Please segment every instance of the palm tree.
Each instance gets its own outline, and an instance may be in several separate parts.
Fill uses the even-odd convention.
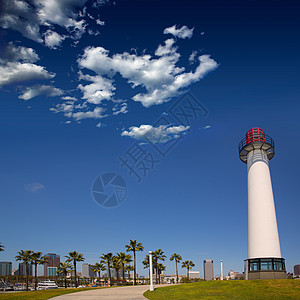
[[[133,252],[134,260],[134,286],[136,283],[136,251],[142,251],[144,250],[144,246],[143,248],[142,243],[137,243],[137,240],[130,240],[130,244],[125,246],[127,248],[126,250],[127,252],[131,251]]]
[[[125,267],[125,271],[129,272],[128,273],[128,278],[130,282],[130,272],[134,270],[134,267],[131,265],[126,265]]]
[[[43,255],[42,257],[42,252],[33,252],[31,255],[31,262],[34,264],[35,268],[35,291],[37,288],[37,266],[41,264],[45,264],[47,261]]]
[[[0,242],[0,252],[2,251],[6,251],[3,249],[5,248]]]
[[[28,269],[28,265],[31,261],[31,256],[33,252],[30,250],[21,250],[17,253],[19,254],[15,257],[17,261],[23,261],[24,264],[25,262],[25,266],[26,284],[26,291],[28,291],[28,278],[29,274]]]
[[[179,262],[183,259],[182,258],[179,254],[175,253],[170,257],[170,261],[171,261],[175,260],[176,268],[176,283],[180,282],[179,281],[178,274],[178,270],[177,263],[181,263]]]
[[[113,256],[113,255],[110,251],[109,253],[103,254],[102,255],[101,257],[100,255],[101,262],[107,265],[107,269],[109,277],[109,286],[111,283],[111,273],[110,268]]]
[[[196,266],[195,265],[192,261],[186,260],[182,263],[182,267],[187,269],[187,278],[189,281],[189,270],[193,268],[192,267]]]
[[[158,262],[157,267],[159,274],[159,283],[160,285],[161,276],[161,272],[165,270],[166,268],[163,264],[159,263]]]
[[[165,252],[160,249],[155,249],[155,251],[153,253],[154,261],[154,265],[156,272],[155,271],[156,275],[156,283],[158,283],[158,270],[159,272],[158,265],[158,260],[164,261],[166,257],[164,254],[164,253]]]
[[[145,259],[142,261],[143,266],[144,264],[144,269],[149,268],[149,281],[150,279],[150,275],[149,260],[149,255],[146,255]]]
[[[123,253],[125,252],[119,252],[121,253],[117,253],[116,257],[117,255],[118,258],[122,266],[122,270],[123,284],[125,281],[125,265],[129,264],[132,260],[132,256],[129,254]]]
[[[76,289],[78,285],[77,278],[77,274],[76,263],[79,262],[84,261],[83,254],[81,254],[75,251],[70,251],[68,256],[64,256],[67,258],[66,262],[71,263],[69,262],[73,262],[75,277],[75,283]]]
[[[112,261],[112,269],[113,267],[116,271],[116,272],[117,286],[119,282],[119,271],[122,267],[122,265],[119,258],[117,257],[119,256],[113,256]]]
[[[63,274],[64,276],[65,288],[67,288],[67,275],[68,271],[72,269],[72,266],[70,262],[62,262],[61,261],[60,266],[57,272],[59,274]]]
[[[99,283],[100,285],[101,271],[107,270],[106,269],[103,263],[102,262],[98,263],[97,261],[93,267],[92,271],[99,274]]]

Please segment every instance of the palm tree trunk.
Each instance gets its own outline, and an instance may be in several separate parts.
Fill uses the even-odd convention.
[[[35,290],[37,290],[37,263],[35,263]]]
[[[176,283],[178,283],[178,271],[177,262],[175,258],[176,266]]]
[[[156,272],[156,285],[158,282],[158,265],[157,261],[158,263],[157,255],[155,259],[156,264],[156,268],[155,266]]]
[[[26,282],[26,291],[28,291],[28,284],[29,286],[28,278],[29,280],[28,275],[29,277],[28,273],[29,269],[28,271],[28,263],[25,263],[25,268]]]
[[[77,289],[78,284],[77,286],[77,275],[76,266],[76,262],[74,259],[74,264],[75,278],[75,286]]]
[[[161,279],[161,274],[160,273],[161,271],[159,269],[159,275],[158,273],[159,278],[158,276],[159,280],[159,285],[161,282],[160,283]]]
[[[187,267],[187,278],[189,281],[189,269]]]
[[[122,264],[122,272],[123,282],[123,286],[125,282],[125,267],[123,262]]]
[[[65,271],[65,281],[64,279],[65,283],[65,290],[67,287],[67,271]]]
[[[117,268],[116,270],[117,284],[118,286],[119,282],[119,271]]]
[[[98,273],[99,273],[99,284],[100,286],[100,281],[101,275],[100,277],[101,273],[100,275],[100,269]]]
[[[109,281],[109,286],[111,286],[111,275],[110,268],[110,264],[108,261],[108,267]]]
[[[134,285],[136,285],[136,257],[135,248],[133,252],[134,254]]]

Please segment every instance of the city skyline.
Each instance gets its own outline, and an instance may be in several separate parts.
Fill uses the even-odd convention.
[[[149,250],[162,249],[169,258],[174,252],[195,263],[192,271],[199,271],[203,278],[203,260],[213,259],[215,274],[220,274],[220,259],[224,264],[224,275],[231,270],[242,273],[247,253],[247,183],[245,166],[239,161],[238,144],[249,128],[260,127],[274,139],[276,153],[270,166],[282,256],[285,260],[287,272],[293,272],[293,266],[299,264],[300,241],[296,239],[299,207],[298,183],[300,163],[293,153],[300,145],[297,133],[300,129],[298,115],[300,110],[298,72],[300,66],[298,33],[300,4],[294,1],[275,1],[272,6],[266,1],[186,1],[183,6],[182,1],[108,1],[104,0],[36,1],[30,5],[24,0],[19,0],[19,10],[15,0],[4,0],[0,18],[0,139],[1,223],[7,227],[1,234],[0,239],[6,250],[0,253],[0,261],[12,261],[14,269],[17,264],[14,259],[20,249],[56,253],[62,257],[70,251],[82,252],[86,263],[94,264],[102,253],[125,251],[125,246],[132,238],[142,243],[145,251],[137,253],[137,274],[148,275],[141,262]],[[146,158],[135,165],[136,174],[128,167],[134,146]],[[180,118],[177,111],[182,103],[194,105],[186,111],[189,119]],[[175,265],[166,258],[167,274],[175,273]],[[106,193],[116,194],[108,203]]]

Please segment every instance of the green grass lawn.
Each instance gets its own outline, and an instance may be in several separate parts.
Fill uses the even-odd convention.
[[[235,281],[207,281],[192,283],[177,285],[173,285],[166,287],[158,288],[153,292],[148,291],[144,293],[145,297],[151,300],[161,300],[168,299],[166,300],[207,299],[260,299],[264,300],[269,299],[300,299],[300,280],[289,280],[286,279],[282,280],[255,280],[247,281],[243,280]]]
[[[14,299],[19,300],[32,300],[44,300],[57,296],[81,291],[85,291],[90,290],[95,288],[70,288],[66,289],[60,289],[46,290],[22,292],[2,293],[0,295],[0,300],[8,299],[10,300]]]

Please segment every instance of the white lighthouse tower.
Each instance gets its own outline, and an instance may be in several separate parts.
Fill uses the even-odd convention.
[[[272,138],[266,135],[262,129],[258,128],[253,128],[247,131],[246,136],[239,144],[239,156],[242,161],[247,164],[248,182],[248,258],[245,262],[245,269],[246,279],[273,279],[286,278],[285,261],[281,256],[275,208],[269,166],[269,161],[274,157],[274,142]]]

